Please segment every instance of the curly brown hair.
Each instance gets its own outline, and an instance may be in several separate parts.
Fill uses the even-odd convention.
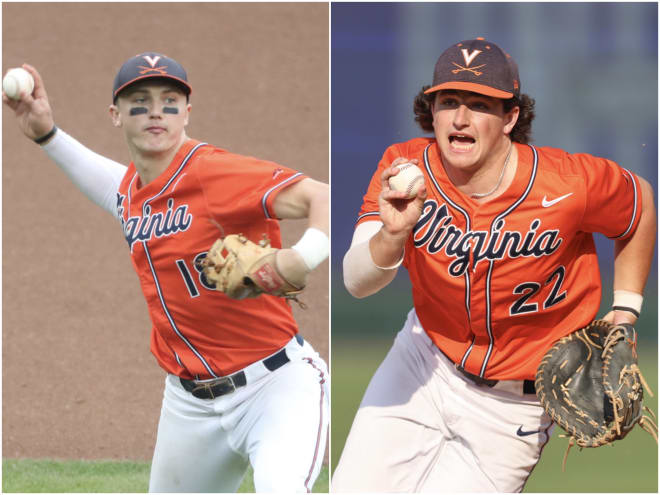
[[[505,113],[509,111],[517,105],[520,109],[520,113],[517,121],[514,127],[510,133],[511,140],[525,145],[531,141],[531,132],[532,122],[535,116],[534,106],[536,101],[526,94],[522,94],[518,97],[514,97],[503,101],[503,108]],[[422,86],[422,88],[415,98],[413,108],[415,115],[415,120],[424,131],[433,132],[433,116],[431,110],[431,105],[435,98],[435,93],[427,94],[423,93],[431,86]]]

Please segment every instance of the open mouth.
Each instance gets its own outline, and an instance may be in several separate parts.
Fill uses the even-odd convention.
[[[461,152],[470,150],[476,141],[473,137],[465,134],[453,134],[449,136],[449,140],[450,146],[453,150]]]

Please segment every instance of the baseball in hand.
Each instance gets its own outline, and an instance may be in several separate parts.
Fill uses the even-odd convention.
[[[389,178],[389,185],[392,190],[397,191],[402,191],[407,193],[406,199],[415,198],[419,190],[424,183],[424,175],[421,169],[412,163],[404,163],[397,166],[399,173]]]
[[[32,75],[23,68],[13,68],[8,71],[3,79],[2,84],[3,90],[8,97],[15,100],[19,100],[21,92],[25,92],[31,94],[34,88],[34,81]]]

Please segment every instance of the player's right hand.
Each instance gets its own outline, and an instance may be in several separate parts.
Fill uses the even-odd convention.
[[[401,157],[393,161],[389,168],[386,168],[381,175],[381,192],[379,196],[379,202],[380,218],[383,223],[383,228],[388,235],[405,241],[420,217],[423,209],[423,205],[427,195],[426,187],[423,184],[415,198],[405,199],[405,192],[392,190],[389,185],[389,178],[395,175],[399,172],[398,165],[409,162],[418,165],[419,161],[416,159],[409,160]]]
[[[54,126],[54,122],[50,105],[43,81],[36,69],[28,64],[23,64],[22,67],[31,74],[34,80],[34,89],[32,94],[22,93],[19,100],[10,99],[3,91],[2,96],[3,102],[14,111],[16,116],[19,127],[26,136],[33,140],[44,136],[50,132]]]

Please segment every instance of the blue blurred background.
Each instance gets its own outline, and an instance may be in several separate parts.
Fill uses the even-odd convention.
[[[406,270],[401,270],[395,281],[376,295],[356,301],[343,289],[341,261],[349,246],[355,221],[367,186],[386,147],[424,134],[413,121],[412,101],[422,85],[431,83],[435,60],[452,43],[481,36],[499,45],[518,62],[522,91],[536,100],[536,118],[533,125],[533,144],[607,157],[649,180],[657,193],[658,153],[658,16],[657,3],[335,3],[331,5],[331,104],[332,270],[332,462],[334,467],[364,389],[412,305]],[[643,367],[657,385],[657,249],[647,287],[644,311],[638,326],[643,335],[644,360]],[[604,287],[602,312],[611,304],[613,244],[602,236],[596,236]],[[652,476],[641,466],[642,485],[622,491],[657,491],[657,447],[641,437],[642,445],[652,445],[650,462]],[[601,486],[590,485],[591,491],[619,491],[615,481],[604,479]],[[583,491],[563,478],[566,491]],[[543,483],[541,491],[563,491]],[[526,490],[534,491],[534,478]],[[612,454],[621,463],[621,452]],[[627,439],[620,448],[629,448]]]

